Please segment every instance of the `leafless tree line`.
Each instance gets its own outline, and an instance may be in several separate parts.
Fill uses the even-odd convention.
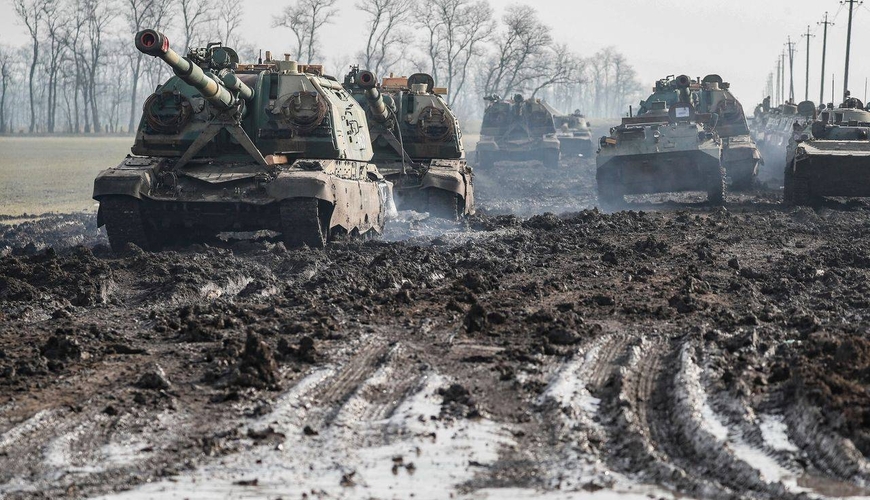
[[[464,119],[481,116],[485,94],[509,97],[516,93],[543,98],[565,111],[577,109],[594,116],[620,116],[637,97],[641,89],[634,70],[624,57],[611,47],[584,58],[551,36],[551,30],[539,19],[535,8],[523,5],[511,6],[497,19],[488,0],[358,0],[352,13],[365,19],[365,37],[357,53],[325,55],[323,45],[324,28],[340,16],[339,0],[292,0],[271,20],[275,29],[287,29],[293,34],[295,57],[302,62],[330,62],[329,68],[340,76],[353,63],[381,75],[425,72],[432,74],[438,85],[449,88],[448,101]],[[217,40],[236,48],[247,58],[255,55],[241,30],[243,11],[231,0],[11,0],[21,25],[29,36],[29,44],[18,48],[0,45],[0,133],[27,131],[34,133],[119,133],[134,130],[146,95],[170,74],[161,62],[140,54],[129,40],[131,34],[150,26],[167,32],[190,47]]]

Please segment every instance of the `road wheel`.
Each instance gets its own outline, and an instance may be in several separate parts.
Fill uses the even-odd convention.
[[[280,207],[281,226],[285,245],[289,248],[295,248],[305,245],[311,248],[322,248],[326,245],[329,226],[329,218],[324,209],[326,204],[314,198],[296,198],[282,201]]]

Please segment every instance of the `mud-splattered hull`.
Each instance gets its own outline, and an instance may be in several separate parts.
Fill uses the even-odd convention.
[[[433,160],[426,165],[406,166],[403,173],[402,164],[394,163],[384,165],[379,163],[378,168],[393,185],[397,205],[400,210],[412,210],[420,212],[431,212],[435,205],[448,203],[456,206],[452,210],[456,214],[437,214],[452,218],[474,214],[474,191],[472,170],[465,160],[440,160]]]
[[[710,178],[719,174],[720,162],[718,157],[702,150],[691,151],[669,152],[650,154],[624,155],[607,157],[599,155],[598,162],[597,177],[600,182],[608,182],[620,185],[623,194],[645,194],[652,193],[706,190],[709,185]]]
[[[794,154],[794,159],[786,166],[786,178],[791,177],[786,184],[786,195],[796,189],[806,189],[806,195],[810,197],[832,196],[837,197],[870,197],[870,143],[856,142],[817,141],[798,146]]]

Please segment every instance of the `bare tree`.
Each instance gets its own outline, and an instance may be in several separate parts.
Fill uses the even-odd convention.
[[[410,43],[410,34],[405,28],[411,17],[414,0],[364,0],[357,3],[355,7],[369,15],[369,30],[365,49],[362,53],[362,59],[366,68],[378,75],[384,74],[395,66],[404,55],[401,50],[396,49]]]
[[[124,0],[125,9],[124,18],[130,33],[137,33],[146,28],[163,29],[167,23],[172,5],[171,0]],[[133,43],[129,42],[120,46],[128,55],[132,77],[128,130],[132,130],[138,117],[137,109],[138,105],[138,87],[142,70],[144,54],[134,48]]]
[[[61,11],[60,5],[56,2],[50,2],[44,5],[44,21],[47,34],[48,53],[46,60],[46,67],[48,88],[47,109],[47,131],[52,134],[55,130],[58,95],[58,84],[60,77],[60,66],[62,55],[66,48],[64,41],[67,37],[65,26],[67,17],[66,13]]]
[[[197,42],[197,31],[199,27],[212,21],[212,18],[209,13],[208,6],[204,0],[178,0],[181,10],[184,34],[185,38],[185,47],[189,49]]]
[[[491,36],[495,29],[492,8],[486,0],[432,0],[418,4],[416,17],[427,36],[424,48],[429,58],[430,72],[439,84],[446,85],[450,92],[448,102],[451,106],[455,104],[467,81],[469,66],[472,60],[482,53],[482,45]]]
[[[14,7],[16,14],[27,29],[30,37],[32,49],[32,59],[30,63],[29,77],[30,117],[29,132],[34,133],[36,126],[35,96],[34,93],[34,77],[38,62],[40,38],[39,32],[45,12],[45,7],[52,0],[14,0]]]
[[[534,87],[531,94],[533,98],[542,90],[553,85],[560,85],[569,83],[573,81],[580,66],[579,58],[572,53],[565,44],[555,44],[546,51],[543,62],[545,69],[534,83]]]
[[[9,93],[9,87],[12,77],[12,52],[5,47],[0,46],[0,134],[5,134],[9,128],[7,128],[6,103],[7,94]]]
[[[297,42],[297,50],[296,59],[301,62],[312,63],[318,58],[318,33],[323,26],[332,22],[333,16],[337,14],[336,4],[338,0],[296,0],[298,1],[285,7],[282,14],[273,18],[273,27],[287,27],[293,32]]]
[[[241,44],[241,39],[238,31],[241,25],[243,18],[244,10],[240,9],[238,3],[234,0],[219,0],[217,7],[217,15],[213,18],[212,22],[216,24],[215,30],[218,35],[219,40],[226,46],[237,47]]]
[[[548,28],[538,19],[536,10],[528,6],[516,5],[508,8],[503,18],[505,28],[496,41],[496,51],[488,65],[484,79],[484,90],[486,94],[508,95],[516,91],[522,90],[536,80],[547,68],[546,54],[553,41]]]
[[[103,38],[111,22],[117,15],[112,9],[107,0],[82,0],[81,7],[85,9],[87,46],[85,62],[87,70],[86,86],[87,106],[89,102],[94,133],[102,132],[103,128],[101,124],[99,109],[97,98],[98,76],[100,67],[103,62]]]

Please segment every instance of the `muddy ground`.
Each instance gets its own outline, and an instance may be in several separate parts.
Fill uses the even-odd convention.
[[[595,210],[593,163],[574,159],[555,172],[514,164],[476,176],[480,214],[461,226],[437,223],[420,214],[402,213],[383,240],[332,244],[324,251],[288,250],[268,237],[123,256],[111,255],[92,215],[58,215],[0,226],[0,494],[4,498],[118,497],[135,498],[779,498],[860,497],[870,495],[870,339],[870,204],[832,201],[818,210],[782,208],[777,189],[730,196],[727,210],[705,206],[702,194],[636,199],[621,213],[605,214]]]

